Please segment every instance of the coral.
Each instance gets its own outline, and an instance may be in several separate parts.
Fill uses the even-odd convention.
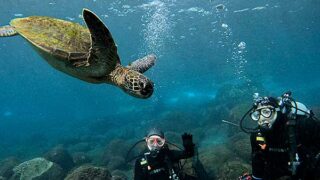
[[[31,179],[42,180],[52,180],[61,179],[65,176],[62,170],[58,165],[43,158],[36,158],[31,160],[24,162],[17,166],[13,169],[14,173],[10,180],[27,180]]]
[[[70,174],[64,179],[66,180],[111,180],[112,177],[110,173],[107,169],[101,167],[97,167],[86,165],[88,166],[82,166],[76,169]]]

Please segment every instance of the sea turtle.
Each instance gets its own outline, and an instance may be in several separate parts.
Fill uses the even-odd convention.
[[[52,66],[58,70],[84,81],[92,83],[106,83],[117,86],[130,95],[140,98],[147,98],[151,96],[153,92],[153,82],[142,74],[154,65],[156,57],[152,54],[146,56],[137,60],[125,67],[121,65],[117,51],[117,47],[108,29],[98,17],[94,13],[87,9],[83,9],[83,18],[88,28],[76,23],[50,17],[38,16],[33,16],[13,19],[10,23],[10,26],[6,26],[0,27],[0,36],[5,37],[19,34],[25,38],[44,59]]]

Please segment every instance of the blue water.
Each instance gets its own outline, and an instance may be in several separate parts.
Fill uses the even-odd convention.
[[[200,112],[217,97],[218,90],[227,84],[237,84],[270,94],[279,95],[287,90],[291,90],[296,98],[311,106],[319,107],[320,85],[320,45],[320,2],[316,0],[262,0],[258,1],[248,0],[227,1],[191,0],[178,1],[174,0],[135,1],[129,0],[80,0],[76,1],[64,0],[17,0],[0,2],[0,25],[7,25],[12,18],[35,15],[50,16],[84,24],[80,15],[83,7],[95,12],[109,28],[117,45],[122,64],[126,65],[132,61],[151,53],[156,53],[158,63],[145,74],[155,83],[155,91],[152,97],[146,100],[137,99],[126,94],[119,89],[105,84],[97,85],[87,83],[64,74],[51,67],[40,57],[22,37],[0,38],[0,159],[9,156],[16,156],[22,159],[38,156],[57,144],[62,143],[60,139],[101,134],[107,141],[124,134],[123,131],[134,131],[132,141],[141,137],[150,126],[161,122],[168,113],[177,111],[188,118],[175,126],[182,131],[188,131],[188,121],[201,121],[205,115]],[[91,123],[104,119],[101,129],[87,128]],[[214,143],[219,143],[221,138],[212,135]],[[220,10],[215,7],[221,3],[226,7]],[[214,117],[205,117],[213,121],[221,121]],[[245,98],[251,100],[249,93]],[[104,146],[102,139],[99,146]]]

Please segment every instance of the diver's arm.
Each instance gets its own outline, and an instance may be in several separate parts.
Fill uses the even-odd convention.
[[[187,150],[182,151],[176,150],[170,150],[170,156],[173,161],[178,161],[182,159],[185,159],[190,158],[194,156],[194,151],[189,151],[191,150],[185,151]]]
[[[252,154],[251,152],[252,158],[252,178],[255,179],[261,179],[263,178],[264,166],[264,156],[260,146],[259,145],[256,140],[256,136],[257,137],[255,133],[252,133],[250,137],[251,144],[252,150]]]
[[[143,168],[140,163],[141,161],[140,157],[139,159],[137,159],[135,163],[134,176],[134,180],[147,180],[147,175],[144,173]]]

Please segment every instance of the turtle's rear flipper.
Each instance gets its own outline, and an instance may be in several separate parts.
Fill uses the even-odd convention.
[[[141,73],[144,73],[145,72],[154,65],[156,60],[156,56],[153,54],[149,54],[151,55],[148,55],[144,57],[133,62],[127,66],[127,68],[137,71]]]
[[[17,33],[13,27],[8,25],[6,26],[4,26],[0,27],[0,37],[7,37],[16,35]]]

